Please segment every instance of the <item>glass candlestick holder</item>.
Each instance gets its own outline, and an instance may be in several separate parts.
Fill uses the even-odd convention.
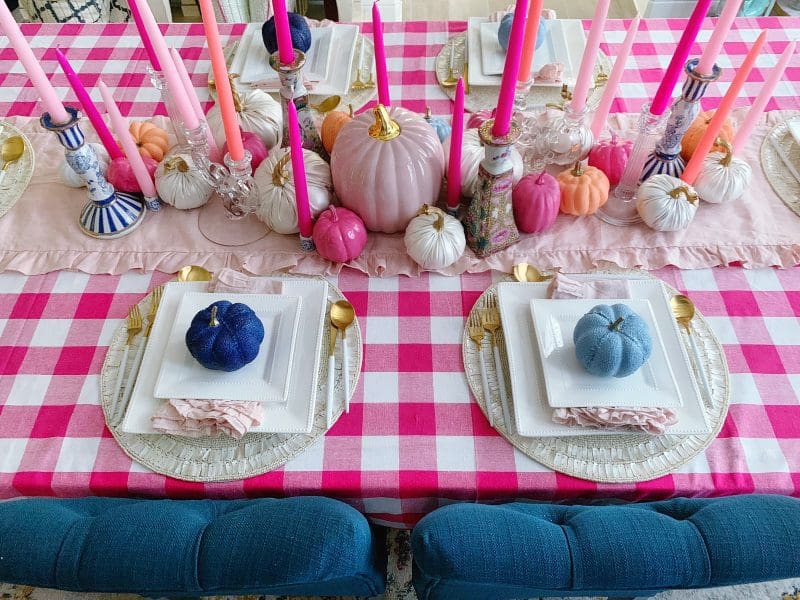
[[[65,149],[65,161],[85,182],[89,201],[82,210],[79,217],[79,224],[82,231],[91,237],[109,239],[121,237],[130,233],[140,225],[145,215],[145,208],[137,195],[117,191],[106,179],[101,170],[97,156],[91,145],[85,143],[85,138],[79,124],[80,114],[74,107],[65,107],[71,118],[67,123],[54,123],[49,113],[44,113],[40,119],[42,128],[55,133],[60,143]]]
[[[534,143],[533,154],[543,158],[547,157],[547,164],[554,164],[564,166],[573,164],[584,159],[588,154],[594,143],[594,137],[590,128],[587,123],[589,111],[586,107],[579,111],[574,111],[571,105],[567,105],[562,115],[542,126]]]
[[[178,117],[179,114],[173,98],[169,90],[166,79],[162,72],[156,71],[149,64],[146,69],[154,88],[158,90],[165,108],[176,137],[178,145],[184,146],[187,142],[184,132],[184,127],[181,121]]]

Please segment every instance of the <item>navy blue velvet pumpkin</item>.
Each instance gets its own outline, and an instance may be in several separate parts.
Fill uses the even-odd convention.
[[[191,354],[200,364],[209,369],[224,371],[236,371],[256,359],[265,334],[263,324],[251,308],[245,304],[223,301],[215,302],[195,315],[185,337],[185,342]]]
[[[311,46],[311,31],[304,17],[296,13],[289,12],[288,17],[290,32],[292,40],[292,44],[294,48],[303,52],[307,52]],[[262,36],[263,42],[269,54],[272,54],[278,51],[278,46],[275,25],[273,16],[262,25]]]
[[[589,373],[602,377],[625,377],[634,373],[649,359],[652,349],[652,341],[647,323],[626,304],[615,304],[611,306],[601,304],[593,308],[578,321],[573,332],[573,339],[578,360]]]

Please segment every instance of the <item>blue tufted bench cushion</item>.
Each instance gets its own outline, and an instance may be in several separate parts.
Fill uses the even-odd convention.
[[[500,505],[456,504],[439,509],[423,518],[412,533],[415,587],[420,600],[467,598],[525,598],[533,596],[580,595],[642,596],[668,589],[701,588],[800,576],[800,500],[781,496],[748,495],[714,499],[678,499],[662,502],[605,506],[576,506],[524,503]]]
[[[382,542],[376,538],[364,516],[344,503],[316,496],[285,499],[258,499],[235,501],[207,500],[143,500],[108,498],[54,499],[26,499],[0,503],[0,581],[74,591],[118,592],[173,596],[215,594],[336,595],[372,596],[383,591],[385,584],[385,562]]]

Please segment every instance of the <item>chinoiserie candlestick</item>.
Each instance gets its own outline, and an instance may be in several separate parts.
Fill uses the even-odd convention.
[[[663,137],[657,143],[654,150],[647,158],[642,172],[642,181],[656,174],[667,174],[679,178],[683,171],[685,164],[680,154],[681,150],[681,140],[700,110],[700,102],[710,84],[718,79],[722,71],[716,64],[711,75],[704,75],[696,71],[699,59],[691,59],[685,66],[686,77],[680,98],[673,104]]]
[[[40,119],[40,123],[44,129],[54,132],[65,149],[65,159],[74,172],[85,180],[89,201],[82,210],[79,219],[80,228],[89,236],[106,239],[118,238],[128,234],[141,224],[145,214],[144,206],[136,195],[116,191],[114,187],[107,181],[100,168],[98,159],[92,146],[85,143],[85,138],[79,124],[80,114],[76,108],[64,107],[71,118],[67,123],[54,123],[49,113],[44,113]]]
[[[520,134],[520,127],[512,121],[508,134],[496,137],[492,132],[494,120],[490,119],[479,128],[479,135],[485,149],[485,157],[479,167],[477,185],[472,200],[465,216],[465,227],[468,246],[480,257],[485,257],[504,249],[519,241],[519,234],[514,219],[512,207],[513,167],[511,153],[513,146]]]

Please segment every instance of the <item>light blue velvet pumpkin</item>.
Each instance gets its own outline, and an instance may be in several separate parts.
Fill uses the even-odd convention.
[[[601,304],[593,308],[578,321],[573,332],[573,339],[578,360],[589,373],[601,377],[626,377],[634,373],[649,359],[652,349],[652,340],[647,323],[626,304],[615,304],[611,306]]]
[[[263,324],[251,308],[245,304],[223,301],[213,303],[195,315],[185,337],[185,342],[191,354],[200,364],[209,369],[224,371],[236,371],[256,359],[265,334]]]
[[[308,52],[312,42],[310,29],[304,17],[296,13],[289,12],[288,17],[290,33],[293,47],[305,53]],[[262,40],[269,54],[272,54],[278,50],[277,38],[274,20],[273,16],[262,25]]]
[[[444,119],[432,116],[430,107],[426,107],[425,120],[429,123],[436,133],[441,143],[451,135],[451,125]]]
[[[498,31],[498,41],[503,50],[507,51],[509,42],[510,32],[514,14],[512,11],[502,17]],[[544,41],[548,27],[548,21],[540,17],[535,47],[537,50]]]

